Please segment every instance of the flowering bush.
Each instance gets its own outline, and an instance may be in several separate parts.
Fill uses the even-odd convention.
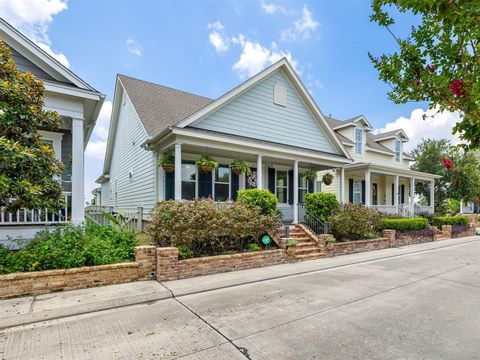
[[[231,251],[240,252],[246,248],[247,244],[255,240],[261,235],[268,232],[273,232],[276,226],[276,218],[271,215],[264,215],[258,207],[252,208],[241,203],[223,204],[217,204],[210,199],[202,199],[191,201],[180,202],[174,201],[161,201],[154,210],[149,231],[155,242],[161,246],[167,246],[186,247],[192,251],[194,257],[206,255],[216,255]]]
[[[423,228],[425,229],[417,230],[413,230],[402,232],[397,231],[395,234],[396,239],[402,239],[406,237],[417,238],[433,238],[433,236],[438,231],[434,228]]]
[[[452,236],[460,234],[469,230],[469,226],[467,225],[453,225],[452,228]]]
[[[336,239],[345,240],[355,240],[373,238],[377,236],[380,220],[382,216],[378,211],[365,207],[361,204],[353,204],[349,203],[342,206],[337,209],[330,218],[329,221],[331,231]]]

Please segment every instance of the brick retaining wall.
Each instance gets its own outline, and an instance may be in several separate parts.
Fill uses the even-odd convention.
[[[329,251],[328,255],[330,256],[343,255],[355,253],[368,251],[385,249],[390,247],[390,239],[386,237],[381,238],[372,239],[364,240],[360,240],[341,242],[335,242],[333,250]]]
[[[243,270],[284,263],[292,260],[286,253],[286,249],[267,250],[256,252],[241,253],[228,255],[212,256],[182,260],[178,260],[178,249],[174,247],[169,247],[165,248],[157,248],[157,279],[160,281],[174,280],[237,270]]]
[[[36,295],[65,290],[71,290],[106,285],[118,284],[140,280],[146,280],[150,278],[150,273],[156,271],[156,252],[154,246],[141,246],[135,248],[135,262],[122,263],[87,267],[19,273],[0,275],[0,299],[28,295]]]

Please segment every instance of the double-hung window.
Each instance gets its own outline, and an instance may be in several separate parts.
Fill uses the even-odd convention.
[[[283,171],[277,170],[276,175],[276,195],[279,202],[280,203],[284,203],[284,204],[288,202],[288,173],[287,171]]]
[[[304,203],[305,201],[305,196],[308,192],[308,180],[306,176],[302,174],[299,174],[298,183],[298,202],[300,203]]]
[[[362,203],[362,182],[359,180],[354,180],[353,183],[353,203]]]
[[[229,194],[230,184],[230,170],[228,166],[222,165],[215,170],[214,187],[214,193],[215,201],[226,201],[230,198]]]
[[[400,162],[401,156],[401,141],[397,139],[396,141],[395,139],[395,160],[396,162]]]
[[[196,195],[196,167],[194,161],[182,161],[181,176],[182,198],[186,200],[191,200],[195,199]]]
[[[355,153],[360,155],[362,154],[363,140],[363,130],[360,128],[356,128],[355,131]]]

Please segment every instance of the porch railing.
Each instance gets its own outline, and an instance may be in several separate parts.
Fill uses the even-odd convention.
[[[144,212],[142,207],[136,207],[116,209],[112,206],[106,206],[92,205],[85,208],[85,218],[99,225],[112,224],[111,217],[104,215],[109,214],[115,217],[120,225],[135,231],[142,231],[146,229],[146,223],[149,219]]]
[[[25,225],[37,225],[60,224],[68,222],[71,215],[69,211],[71,202],[71,193],[64,192],[63,194],[65,203],[65,207],[57,211],[49,211],[45,209],[31,209],[21,208],[15,211],[11,212],[0,210],[0,226]]]
[[[298,217],[299,223],[301,223],[308,227],[312,232],[318,235],[320,234],[324,234],[328,233],[328,224],[321,221],[307,210],[303,204],[298,204]]]
[[[394,205],[371,205],[370,207],[379,211],[380,212],[390,214],[398,214],[398,207]]]
[[[415,210],[414,208],[415,214],[415,216],[418,216],[424,214],[433,214],[434,212],[433,208],[432,206],[424,205],[415,205]]]

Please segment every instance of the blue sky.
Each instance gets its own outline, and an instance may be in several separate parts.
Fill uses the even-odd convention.
[[[426,103],[395,104],[387,99],[388,86],[379,80],[376,72],[368,58],[367,53],[380,54],[396,50],[394,40],[384,29],[369,21],[370,0],[281,1],[273,0],[226,1],[80,0],[0,0],[0,14],[66,64],[78,75],[108,97],[86,153],[86,200],[91,199],[90,192],[95,186],[94,181],[101,173],[116,73],[124,74],[213,98],[218,97],[281,56],[287,56],[292,62],[323,113],[342,120],[363,113],[375,128],[391,129],[403,127],[414,144],[422,137],[440,137],[448,135],[457,118],[452,114],[446,114],[431,125],[420,120],[427,107]],[[398,35],[406,35],[416,19],[410,15],[402,15],[402,21],[393,28]]]

